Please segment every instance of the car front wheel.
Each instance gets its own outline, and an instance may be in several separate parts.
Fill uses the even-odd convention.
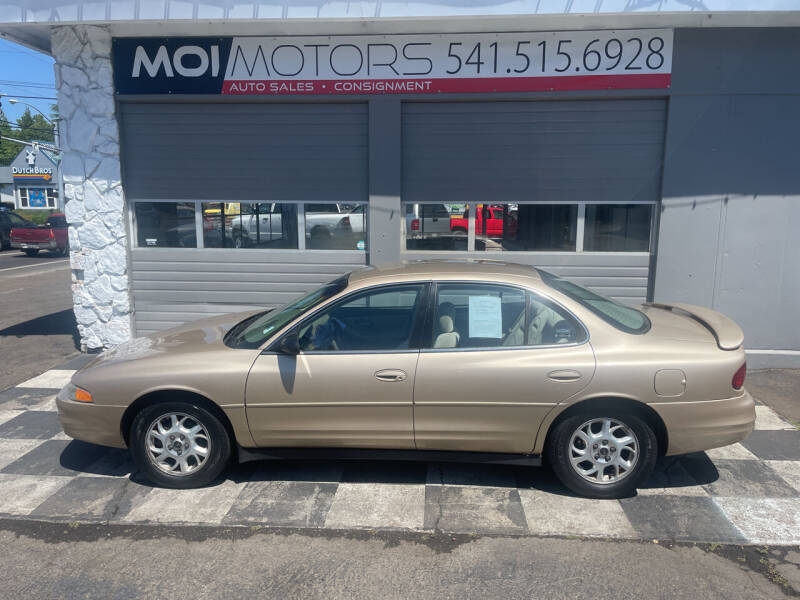
[[[204,486],[218,477],[225,470],[231,455],[231,441],[225,428],[218,418],[202,407],[184,402],[157,403],[140,411],[133,421],[131,431],[131,449],[134,460],[139,468],[149,480],[163,487],[184,489]]]
[[[552,432],[546,449],[548,461],[563,484],[577,494],[595,498],[617,498],[629,496],[652,471],[658,456],[658,444],[655,434],[648,424],[633,414],[609,414],[605,411],[580,413],[561,421]]]

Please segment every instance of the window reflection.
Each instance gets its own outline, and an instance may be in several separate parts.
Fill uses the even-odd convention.
[[[649,251],[652,216],[652,204],[620,204],[618,205],[586,205],[584,244],[584,251],[614,251],[645,252]]]
[[[467,250],[468,213],[467,204],[406,204],[406,250]]]
[[[366,234],[367,230],[366,209],[366,204],[358,204],[310,203],[305,205],[305,227],[306,249],[366,250]]]
[[[265,249],[298,248],[297,205],[287,204],[262,202],[264,203],[202,203],[204,242],[205,247],[260,248]]]
[[[197,244],[195,221],[195,204],[191,202],[178,203],[174,202],[136,202],[134,206],[137,232],[137,242],[139,247],[178,247],[195,248]]]
[[[576,251],[577,205],[533,204],[478,204],[476,208],[475,230],[476,234],[475,250],[482,251]]]

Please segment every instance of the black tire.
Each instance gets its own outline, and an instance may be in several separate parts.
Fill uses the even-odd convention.
[[[10,242],[9,237],[1,232],[0,233],[0,250],[5,250],[9,248],[10,246]]]
[[[65,257],[69,255],[69,244],[67,243],[64,248],[63,248],[59,250],[53,251],[53,254],[58,257]]]
[[[38,255],[39,251],[38,249],[25,249],[24,252],[27,256],[32,257]]]
[[[648,424],[634,414],[611,410],[590,410],[569,417],[558,423],[548,436],[548,444],[545,450],[547,459],[556,475],[565,486],[577,494],[591,498],[606,499],[627,497],[633,494],[638,485],[650,475],[658,457],[658,442],[655,434]],[[633,432],[638,446],[638,457],[632,468],[618,480],[608,483],[592,482],[580,475],[571,464],[572,451],[570,445],[573,436],[582,426],[593,420],[607,418],[622,424]],[[603,467],[604,477],[610,474],[614,468]],[[590,461],[584,463],[586,470],[591,470]],[[625,456],[629,457],[630,450],[624,449]],[[587,451],[593,452],[593,448],[587,447]],[[615,446],[614,451],[620,451]]]
[[[157,485],[168,488],[181,489],[202,487],[219,477],[228,465],[231,455],[231,440],[225,427],[217,417],[203,407],[187,402],[159,402],[140,411],[133,420],[130,433],[130,448],[135,463],[146,478]],[[194,470],[182,475],[172,475],[163,470],[150,458],[147,443],[149,428],[160,418],[171,414],[185,415],[189,418],[188,426],[193,421],[206,429],[208,436],[208,454],[203,462]]]

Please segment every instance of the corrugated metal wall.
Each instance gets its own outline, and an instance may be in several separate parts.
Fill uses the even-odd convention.
[[[367,198],[367,105],[340,103],[319,104],[123,103],[121,107],[122,145],[126,197],[130,199],[243,200],[276,201],[307,200],[319,202],[351,202]]]
[[[346,252],[312,252],[220,249],[189,250],[185,249],[143,248],[132,250],[132,286],[135,309],[135,323],[138,336],[200,318],[253,308],[276,306],[297,297],[342,274],[364,265],[364,253]]]
[[[367,201],[367,104],[212,104],[122,103],[121,114],[125,187],[127,200],[226,200],[348,202]],[[252,308],[277,306],[365,263],[364,252],[237,249],[132,248],[131,281],[137,336],[199,318]]]
[[[583,201],[620,202],[659,199],[665,126],[666,100],[660,99],[500,102],[416,102],[403,104],[403,199],[407,202],[429,201],[455,203],[471,201],[511,203],[531,201]]]

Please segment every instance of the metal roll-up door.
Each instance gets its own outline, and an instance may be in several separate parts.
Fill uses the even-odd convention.
[[[252,104],[230,103],[153,103],[125,102],[120,105],[123,183],[128,202],[153,200],[348,203],[367,201],[368,141],[366,103],[272,103]],[[365,264],[365,253],[352,251],[307,251],[218,248],[143,248],[132,248],[131,285],[134,303],[136,333],[140,335],[209,315],[282,304],[339,275]]]
[[[402,197],[404,202],[481,203],[570,202],[660,202],[660,195],[666,113],[666,99],[615,99],[611,100],[459,102],[408,102],[403,105]],[[539,265],[605,294],[632,303],[646,300],[651,258],[645,253],[611,253],[589,252],[538,254],[506,252],[485,257]],[[421,258],[422,253],[408,253],[407,258]]]

